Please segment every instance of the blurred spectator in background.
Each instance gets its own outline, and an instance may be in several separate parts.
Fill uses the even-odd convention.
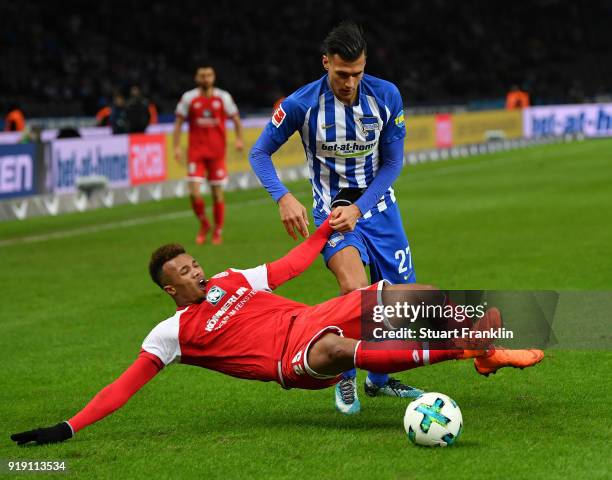
[[[149,125],[153,125],[158,123],[158,111],[156,106],[154,102],[150,100],[149,99],[148,109],[150,121],[149,119]]]
[[[137,118],[136,129],[140,126],[138,123],[144,115],[144,113],[141,107],[139,98],[147,102],[148,119],[149,117],[148,125],[157,124],[158,122],[158,111],[156,106],[152,101],[142,98],[139,87],[132,87],[136,89],[136,97],[132,96],[126,106],[126,117],[129,124],[127,128],[130,132],[134,132],[134,128],[130,122],[130,108],[133,114]],[[103,105],[98,111],[95,116],[96,122],[96,126],[101,127],[110,126],[111,120],[112,108],[108,105]]]
[[[19,143],[40,143],[42,140],[42,131],[43,129],[41,124],[36,124],[28,126],[24,129],[24,133]]]
[[[6,131],[19,132],[24,130],[26,125],[25,120],[24,114],[20,108],[18,104],[13,104],[9,106],[9,111],[5,119],[5,123],[4,130]]]
[[[110,119],[112,111],[111,107],[108,105],[104,105],[96,114],[95,118],[96,120],[96,126],[101,127],[110,126]]]
[[[111,114],[109,119],[113,134],[119,134],[128,133],[128,124],[125,97],[119,92],[115,92],[113,96],[113,103],[111,109]]]
[[[316,38],[322,38],[331,24],[348,17],[372,26],[368,34],[370,43],[378,46],[368,54],[368,71],[396,83],[409,108],[450,105],[490,99],[503,102],[508,88],[520,71],[520,82],[526,81],[532,104],[566,103],[572,84],[580,81],[580,91],[574,97],[592,101],[596,96],[611,95],[612,68],[609,27],[612,23],[612,1],[537,0],[532,2],[513,2],[391,0],[384,9],[376,2],[334,2],[319,0],[298,3],[267,0],[256,2],[215,2],[215,8],[202,11],[201,3],[149,0],[145,9],[138,0],[124,0],[122,10],[139,12],[137,26],[132,15],[119,15],[112,0],[97,0],[83,10],[83,2],[50,2],[1,2],[0,61],[9,74],[0,75],[0,93],[5,102],[19,102],[29,117],[93,116],[100,107],[97,99],[112,97],[113,85],[140,85],[149,97],[155,92],[155,104],[160,114],[173,113],[176,92],[188,89],[194,72],[184,66],[210,61],[243,111],[267,110],[282,92],[292,92],[319,73]],[[276,28],[270,37],[270,17],[278,25],[291,25],[291,29]],[[306,60],[298,62],[281,52],[291,52]],[[443,25],[444,36],[432,31],[432,25]],[[238,4],[243,15],[235,15]],[[232,24],[232,35],[226,30]]]
[[[150,116],[149,102],[142,94],[142,89],[137,85],[133,85],[130,90],[130,97],[126,105],[126,115],[129,133],[143,133],[149,124],[151,115]]]
[[[507,94],[506,99],[506,109],[510,110],[526,108],[530,106],[530,101],[529,94],[518,86],[517,85],[513,85],[510,90]]]

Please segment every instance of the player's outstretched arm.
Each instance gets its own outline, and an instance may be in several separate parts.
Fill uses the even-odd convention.
[[[281,220],[289,236],[296,240],[298,234],[305,238],[308,237],[308,217],[306,208],[294,197],[280,180],[272,162],[271,156],[284,144],[303,122],[304,115],[298,103],[290,98],[284,100],[282,104],[275,110],[272,119],[264,129],[249,154],[249,161],[255,173],[272,198],[278,203]]]
[[[283,283],[300,274],[306,270],[318,256],[328,239],[334,230],[329,226],[329,217],[321,225],[309,238],[291,250],[283,257],[273,262],[267,264],[268,278],[268,283],[271,289],[275,289]]]
[[[304,238],[308,237],[308,218],[306,208],[294,197],[280,180],[272,162],[271,156],[278,148],[274,140],[264,131],[251,150],[249,157],[250,162],[253,169],[262,184],[266,189],[274,200],[278,203],[281,220],[288,234],[295,240],[297,240],[296,231]]]
[[[280,180],[272,161],[272,156],[286,140],[273,137],[272,127],[267,126],[263,131],[249,153],[249,161],[253,170],[262,184],[266,189],[272,198],[277,202],[289,191],[286,187]]]
[[[38,445],[62,442],[73,437],[76,432],[87,426],[100,420],[121,407],[141,388],[157,374],[163,367],[162,361],[154,355],[143,351],[132,365],[114,382],[103,389],[90,401],[86,407],[70,419],[51,427],[36,429],[11,435],[11,439],[19,445],[23,445],[33,442]]]

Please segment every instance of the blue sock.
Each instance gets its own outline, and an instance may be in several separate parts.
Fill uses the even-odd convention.
[[[354,368],[352,369],[347,371],[342,374],[343,379],[348,379],[357,377],[356,376],[356,369]]]
[[[378,387],[381,387],[385,385],[388,381],[389,376],[385,373],[381,373],[369,372],[368,377],[372,383]]]

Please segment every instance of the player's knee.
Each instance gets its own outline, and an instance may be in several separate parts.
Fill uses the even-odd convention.
[[[428,305],[440,305],[444,304],[445,298],[444,292],[443,292],[437,287],[432,285],[422,284],[416,284],[416,303],[422,303]]]
[[[347,355],[353,355],[348,350],[343,338],[334,333],[327,333],[315,342],[311,349],[311,355],[316,356],[318,361],[330,365],[336,363],[340,360],[346,359]]]
[[[412,283],[408,284],[385,284],[383,288],[386,291],[439,291],[438,287],[434,285],[417,283]]]
[[[367,281],[356,279],[348,278],[340,281],[339,283],[341,295],[347,294],[355,290],[366,287],[368,286]]]
[[[217,187],[211,189],[212,196],[215,203],[221,202],[224,200],[224,196],[223,191],[220,187],[217,186]]]
[[[434,285],[422,284],[399,284],[397,285],[385,285],[383,295],[383,300],[385,304],[394,304],[399,302],[403,302],[416,305],[418,304],[433,305],[443,305],[445,302],[445,296],[444,292]]]
[[[354,349],[352,345],[348,345],[343,338],[338,336],[334,335],[335,338],[331,337],[328,339],[328,343],[326,352],[328,357],[329,364],[335,364],[346,361],[348,359],[352,359],[354,354]]]
[[[327,333],[313,344],[308,353],[308,363],[313,370],[318,373],[328,375],[335,375],[353,367],[353,360],[356,341],[344,338],[334,333]]]
[[[420,298],[419,299],[421,303],[429,305],[443,305],[445,302],[445,294],[438,288],[434,286],[430,285],[420,285],[421,288],[418,290]]]

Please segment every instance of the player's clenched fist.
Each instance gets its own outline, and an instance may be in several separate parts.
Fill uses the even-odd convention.
[[[11,440],[15,441],[19,445],[24,445],[33,442],[38,445],[62,442],[73,437],[71,426],[66,422],[62,422],[52,427],[41,428],[11,435]]]
[[[343,233],[354,230],[358,219],[361,217],[361,213],[359,209],[356,205],[352,204],[353,205],[337,207],[332,210],[330,220],[330,226],[335,230]]]
[[[297,240],[296,231],[304,238],[309,236],[308,228],[309,222],[306,209],[291,193],[287,193],[278,201],[280,216],[287,232],[294,240]]]

